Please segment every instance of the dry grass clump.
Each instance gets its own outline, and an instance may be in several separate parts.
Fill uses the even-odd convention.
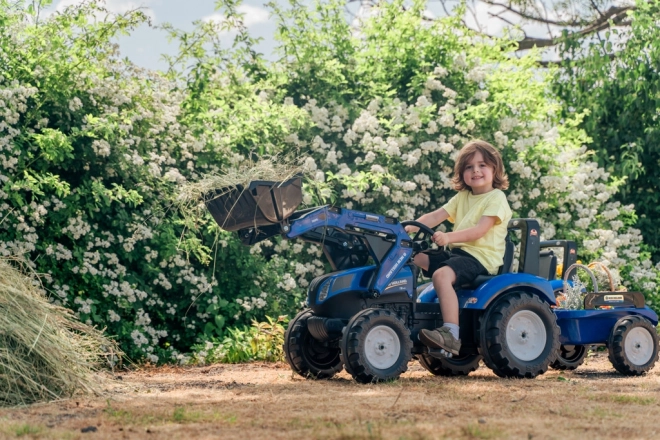
[[[275,181],[285,181],[299,174],[303,174],[303,168],[297,159],[271,156],[255,159],[250,159],[235,168],[222,169],[222,173],[207,175],[194,182],[188,182],[180,187],[177,198],[177,202],[180,207],[188,207],[212,200],[235,189],[239,186],[245,187],[252,181],[258,180]]]
[[[21,263],[18,259],[0,258],[0,406],[13,406],[68,397],[77,392],[97,392],[103,381],[97,371],[107,360],[108,352],[120,355],[115,344],[103,336],[102,332],[78,321],[70,310],[51,304],[38,288],[38,278],[15,268],[12,264]]]

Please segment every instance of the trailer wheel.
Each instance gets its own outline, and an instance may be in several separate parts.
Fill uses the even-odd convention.
[[[481,345],[485,363],[500,377],[525,378],[533,378],[546,372],[550,364],[556,360],[559,348],[559,338],[560,330],[556,322],[556,316],[552,311],[549,305],[541,300],[537,295],[524,292],[513,292],[492,305],[485,318],[482,322]]]
[[[423,367],[434,375],[439,376],[451,377],[456,376],[466,376],[470,373],[478,369],[482,356],[478,354],[460,354],[456,357],[441,359],[436,358],[426,353],[418,355],[418,361]]]
[[[312,337],[307,326],[307,320],[314,315],[310,310],[303,310],[290,321],[284,337],[283,349],[286,361],[294,371],[305,378],[316,379],[326,379],[332,377],[343,368],[337,341],[321,342]]]
[[[648,320],[640,316],[628,316],[619,320],[613,328],[608,342],[609,354],[609,359],[616,370],[625,375],[640,375],[652,369],[655,363],[658,359],[658,336],[654,327]]]
[[[588,353],[587,347],[583,345],[561,345],[559,351],[557,359],[553,363],[549,364],[551,368],[558,370],[575,370],[581,365],[582,365]]]
[[[349,372],[357,382],[368,383],[396,379],[405,371],[411,358],[412,342],[409,329],[390,310],[382,309],[366,309],[353,317],[345,329],[341,344],[341,355],[347,372]]]

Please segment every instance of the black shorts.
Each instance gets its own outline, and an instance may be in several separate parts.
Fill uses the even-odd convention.
[[[455,248],[450,251],[442,250],[427,252],[429,259],[429,266],[428,270],[421,270],[425,276],[430,278],[435,271],[444,266],[450,267],[456,273],[456,279],[455,286],[461,286],[470,283],[479,275],[487,275],[488,271],[477,259],[470,254],[458,248]]]

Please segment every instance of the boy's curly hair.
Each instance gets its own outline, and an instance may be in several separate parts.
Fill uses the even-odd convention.
[[[477,152],[481,153],[486,164],[494,168],[493,183],[493,187],[502,190],[506,190],[509,185],[508,177],[504,169],[503,161],[499,152],[490,144],[482,140],[474,140],[465,145],[460,151],[454,167],[454,175],[451,181],[456,191],[471,189],[463,180],[463,175],[468,163]]]

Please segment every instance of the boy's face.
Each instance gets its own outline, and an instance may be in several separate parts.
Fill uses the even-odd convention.
[[[470,187],[473,194],[483,194],[493,190],[493,185],[494,167],[486,163],[481,152],[477,151],[467,162],[465,169],[463,172],[463,179],[466,185]]]

